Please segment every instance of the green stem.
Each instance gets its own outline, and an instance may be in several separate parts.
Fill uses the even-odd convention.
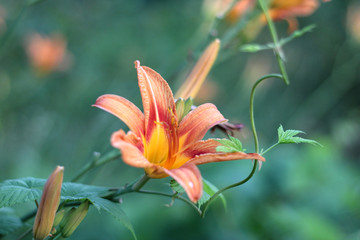
[[[254,117],[254,99],[256,87],[263,81],[270,78],[276,78],[283,79],[283,76],[279,74],[270,74],[264,76],[258,80],[257,81],[253,86],[250,97],[250,120],[253,134],[255,147],[255,152],[258,153],[259,151],[259,145],[258,138],[256,130],[255,122]]]
[[[79,180],[82,176],[92,169],[103,165],[111,161],[118,159],[121,155],[121,153],[117,150],[113,150],[104,156],[99,158],[96,156],[95,155],[94,159],[85,166],[83,168],[71,181],[71,182],[75,182]]]
[[[145,174],[144,174],[141,179],[132,185],[131,190],[135,192],[137,192],[151,179]]]
[[[156,195],[164,196],[178,199],[190,205],[201,215],[202,215],[202,212],[194,203],[187,199],[181,196],[177,195],[170,194],[159,192],[144,190],[139,190],[136,192],[140,193]]]
[[[275,47],[274,49],[275,53],[281,73],[283,77],[282,79],[283,79],[286,85],[288,85],[290,84],[286,70],[284,62],[282,56],[281,50],[281,46],[279,43],[277,32],[273,22],[269,14],[267,7],[268,6],[264,4],[263,0],[258,0],[258,1],[267,21],[268,25],[272,38],[274,42]]]
[[[275,147],[279,145],[279,143],[276,143],[274,144],[267,149],[260,154],[263,155],[264,155],[269,151]]]
[[[264,76],[258,80],[257,81],[254,85],[251,91],[250,100],[250,119],[253,135],[254,136],[255,152],[258,153],[259,151],[259,145],[258,138],[255,125],[254,114],[254,99],[256,87],[263,81],[270,78],[276,78],[283,79],[283,77],[279,74],[270,74]],[[203,206],[202,214],[200,215],[203,217],[208,207],[213,200],[217,198],[220,194],[229,189],[236,187],[245,183],[251,179],[255,172],[257,167],[258,161],[254,160],[255,162],[253,166],[252,170],[248,176],[246,178],[239,182],[230,185],[223,188],[218,191],[213,195],[210,198]]]
[[[245,183],[251,179],[255,172],[257,167],[258,162],[255,159],[255,162],[253,166],[252,170],[248,176],[244,179],[241,181],[230,185],[223,188],[219,190],[213,195],[210,198],[203,206],[202,212],[201,213],[201,217],[204,217],[206,211],[212,201],[214,200],[221,194],[225,191],[232,188],[236,187]]]

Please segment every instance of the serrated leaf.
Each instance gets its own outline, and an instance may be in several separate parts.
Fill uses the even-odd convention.
[[[237,152],[237,150],[233,148],[224,146],[217,146],[216,148],[216,152],[230,153]]]
[[[281,144],[288,144],[297,143],[295,144],[302,143],[308,143],[314,145],[318,145],[322,146],[318,142],[314,140],[298,137],[295,135],[302,134],[300,133],[304,134],[305,133],[299,130],[286,130],[285,132],[281,124],[278,129],[278,143]]]
[[[223,145],[224,146],[218,146],[216,149],[217,152],[223,152],[227,153],[232,152],[242,152],[246,150],[244,149],[243,149],[241,141],[235,137],[229,136],[230,139],[214,139],[217,141]]]
[[[179,183],[173,179],[170,181],[170,186],[172,189],[174,191],[181,194],[181,193],[185,193],[185,191]]]
[[[27,178],[23,178],[21,179],[17,179],[7,180],[0,184],[0,207],[7,207],[12,206],[19,203],[23,203],[36,200],[40,198],[42,193],[42,189],[46,181],[45,179]]]
[[[108,188],[81,184],[66,182],[68,183],[63,183],[62,187],[61,196],[61,200],[66,202],[75,201],[82,201],[89,200],[99,211],[100,207],[96,201],[99,197],[108,192]]]
[[[40,199],[42,192],[46,179],[41,179],[29,177],[26,178],[7,180],[0,184],[0,207],[9,207],[17,204],[29,202]],[[61,200],[66,201],[82,201],[87,199],[93,203],[92,197],[96,197],[100,196],[108,191],[108,188],[81,184],[75,183],[63,183],[61,193]],[[96,204],[93,205],[98,208]]]
[[[203,180],[203,194],[202,196],[197,203],[199,208],[211,198],[218,190],[218,188],[208,181],[204,179]],[[218,196],[222,201],[225,210],[227,209],[227,205],[226,200],[223,194],[221,194]]]
[[[19,228],[23,226],[23,224],[20,218],[17,216],[16,215],[13,209],[4,207],[6,208],[0,208],[0,236],[5,235],[14,231]]]
[[[99,211],[104,210],[109,213],[119,221],[127,228],[130,230],[136,240],[135,232],[127,216],[120,208],[120,204],[101,198],[101,196],[108,192],[108,188],[68,182],[62,184],[61,196],[61,200],[65,202],[80,201],[89,200]],[[27,178],[8,180],[0,184],[0,207],[11,206],[16,204],[29,202],[41,198],[42,190],[47,179]]]
[[[241,141],[238,139],[234,137],[230,136],[229,137],[234,144],[235,144],[235,148],[239,151],[244,151],[242,145]]]
[[[129,229],[135,239],[137,239],[134,228],[133,227],[128,217],[125,212],[121,209],[120,203],[116,203],[99,197],[93,199],[96,204],[100,207],[100,209],[105,211],[115,218],[118,221],[122,224],[128,229]]]

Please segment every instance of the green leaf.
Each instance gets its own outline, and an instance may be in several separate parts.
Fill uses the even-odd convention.
[[[135,232],[127,216],[120,208],[120,204],[112,202],[100,197],[108,192],[108,188],[81,184],[68,182],[62,184],[61,196],[61,200],[65,202],[80,201],[89,200],[99,211],[104,210],[109,213],[119,221],[127,228],[130,230],[136,240]],[[0,184],[0,207],[12,206],[16,204],[29,202],[40,199],[46,179],[28,178],[18,179],[8,180]]]
[[[66,201],[64,202],[78,201],[82,201],[89,200],[98,210],[102,207],[98,205],[96,200],[103,195],[108,192],[108,188],[81,184],[66,182],[68,183],[63,183],[62,187],[61,196],[61,200]]]
[[[181,193],[179,194],[185,193],[185,191],[179,183],[173,179],[170,182],[170,186],[174,192],[175,191],[177,193]]]
[[[216,148],[216,152],[230,153],[237,152],[234,148],[232,148],[224,146],[217,146]]]
[[[280,127],[278,129],[278,143],[281,144],[286,144],[297,143],[295,144],[302,143],[308,143],[313,145],[317,145],[321,146],[321,144],[314,140],[307,139],[295,136],[302,133],[304,133],[304,132],[297,130],[286,130],[285,132],[281,124]]]
[[[180,121],[190,112],[193,105],[193,101],[191,97],[190,97],[187,99],[179,98],[177,99],[175,104],[176,106],[176,111],[178,119],[178,122],[182,122]]]
[[[218,188],[208,181],[203,178],[203,194],[201,198],[197,203],[199,208],[211,198],[218,190]],[[227,205],[226,200],[223,194],[219,194],[218,197],[220,197],[221,200],[226,211],[227,208]]]
[[[203,192],[202,197],[198,200],[197,204],[199,208],[210,199],[210,197],[214,195],[218,190],[219,189],[208,181],[203,178],[202,180],[203,182]],[[185,193],[185,191],[179,183],[172,179],[170,182],[170,185],[172,189],[176,192],[181,194],[184,193]],[[227,207],[226,200],[222,193],[217,197],[220,197],[224,206],[225,210]]]
[[[42,192],[46,179],[40,179],[29,177],[26,178],[7,180],[0,184],[0,207],[9,207],[17,204],[29,202],[41,199]],[[75,183],[63,183],[61,193],[61,200],[66,202],[71,201],[82,201],[87,199],[94,204],[95,207],[99,209],[99,207],[93,201],[93,197],[97,197],[100,196],[108,191],[108,188],[81,184]]]
[[[23,224],[21,220],[17,215],[16,217],[14,210],[10,208],[1,208],[0,211],[0,237],[9,233],[10,233],[23,226]]]
[[[93,198],[94,203],[98,205],[100,209],[105,211],[115,218],[118,221],[122,224],[128,229],[129,229],[135,239],[137,239],[134,229],[128,217],[125,213],[121,208],[120,203],[116,203],[99,197],[97,198]]]
[[[23,203],[36,200],[40,198],[42,193],[42,189],[46,181],[45,179],[29,178],[7,180],[0,184],[0,207],[7,207],[12,206],[16,204]]]
[[[235,137],[229,136],[230,139],[214,139],[217,141],[223,145],[224,146],[218,146],[216,149],[217,152],[223,152],[227,153],[236,152],[242,152],[246,150],[244,149],[243,149],[241,141]]]

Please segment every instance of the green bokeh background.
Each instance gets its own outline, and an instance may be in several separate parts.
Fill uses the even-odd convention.
[[[92,159],[94,152],[106,153],[112,149],[109,143],[111,132],[127,126],[113,116],[91,106],[98,96],[107,93],[118,94],[142,106],[133,61],[138,60],[160,73],[173,89],[177,89],[196,59],[209,41],[208,33],[210,20],[201,1],[144,0],[124,1],[101,0],[56,1],[46,0],[24,9],[25,1],[0,0],[0,6],[6,10],[6,30],[0,35],[0,180],[31,176],[46,179],[57,164],[65,166],[65,181],[70,180],[84,164]],[[360,134],[360,84],[360,44],[349,31],[347,17],[348,11],[357,1],[334,1],[322,5],[313,15],[299,19],[300,28],[313,23],[317,26],[312,32],[285,45],[286,65],[291,83],[287,88],[280,80],[269,80],[258,88],[255,103],[255,113],[261,148],[266,148],[275,142],[279,123],[286,129],[300,129],[307,133],[306,137],[317,140],[323,147],[307,145],[284,145],[269,153],[261,170],[246,184],[225,193],[228,203],[227,212],[219,202],[212,205],[203,220],[193,209],[181,202],[175,201],[172,207],[166,207],[172,200],[163,197],[135,194],[126,195],[123,199],[123,209],[131,219],[139,240],[185,239],[360,239],[360,180],[359,176]],[[255,53],[239,52],[233,56],[217,63],[212,70],[209,79],[216,91],[204,93],[229,120],[245,123],[245,129],[238,135],[249,152],[253,150],[248,111],[250,89],[253,83],[264,74],[278,71],[276,59],[271,51]],[[25,49],[26,38],[33,32],[49,35],[57,32],[65,37],[72,61],[71,68],[65,72],[54,72],[46,76],[38,76],[29,63]],[[132,239],[129,231],[111,217],[91,209],[87,217],[70,239]],[[131,168],[119,160],[91,172],[81,182],[96,185],[118,187],[130,182],[142,174],[142,169]],[[202,176],[219,187],[241,180],[251,171],[251,161],[239,161],[201,166]],[[169,179],[151,181],[145,188],[167,191]],[[253,42],[265,44],[271,41],[269,31],[265,28]],[[287,36],[287,24],[279,21],[276,25],[281,38]],[[20,217],[34,205],[15,208]],[[219,59],[225,56],[221,51]]]

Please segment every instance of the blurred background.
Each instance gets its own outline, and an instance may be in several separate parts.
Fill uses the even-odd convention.
[[[221,1],[199,1],[145,0],[123,1],[101,0],[55,1],[45,0],[41,2],[0,0],[0,180],[27,177],[47,178],[57,164],[65,166],[65,181],[69,181],[97,152],[104,154],[112,149],[109,142],[111,132],[127,126],[113,116],[91,106],[98,96],[107,93],[119,94],[142,107],[133,60],[140,60],[142,65],[151,67],[162,75],[175,91],[182,83],[206,45],[216,36],[223,40],[223,48],[205,84],[196,99],[196,103],[213,102],[231,122],[243,123],[246,127],[235,136],[240,138],[248,152],[254,151],[249,119],[249,97],[252,84],[264,74],[280,72],[272,50],[250,53],[238,51],[240,46],[247,43],[265,44],[272,41],[267,26],[252,27],[252,21],[224,18],[214,28],[212,23],[223,8]],[[313,31],[295,39],[283,47],[290,81],[289,87],[277,79],[265,81],[258,89],[255,100],[255,115],[261,148],[265,149],[276,142],[278,125],[282,124],[285,129],[299,129],[307,133],[306,137],[320,142],[324,147],[308,145],[283,145],[266,154],[267,161],[248,183],[224,193],[228,204],[227,210],[218,202],[213,203],[203,220],[190,206],[176,200],[171,207],[164,206],[172,200],[158,196],[131,194],[123,196],[123,207],[133,224],[139,240],[186,239],[360,239],[360,66],[360,5],[358,1],[335,1],[320,4],[305,16],[297,18],[299,29],[311,24],[317,25]],[[110,216],[91,208],[87,217],[70,239],[131,239],[131,233]],[[143,170],[130,167],[119,161],[114,161],[83,178],[81,183],[117,187],[130,182],[142,174]],[[250,160],[205,165],[200,167],[203,176],[219,188],[243,179],[249,174],[252,166]],[[145,188],[169,191],[169,178],[151,181]],[[280,38],[288,37],[290,21],[275,21]],[[22,216],[34,205],[15,207],[16,214]],[[251,27],[241,27],[240,20]],[[215,136],[225,137],[220,131]]]

